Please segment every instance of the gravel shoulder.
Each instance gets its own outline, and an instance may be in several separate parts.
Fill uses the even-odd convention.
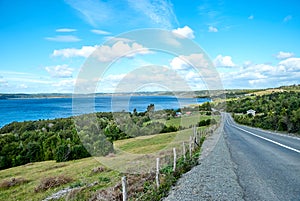
[[[225,201],[243,200],[243,189],[240,187],[238,179],[235,172],[235,165],[232,161],[228,147],[224,139],[223,124],[214,132],[215,133],[206,139],[202,147],[201,156],[199,159],[199,165],[195,166],[192,170],[182,176],[170,192],[168,197],[163,200],[167,201],[184,200],[186,201],[205,200],[214,200],[218,201],[221,200]]]

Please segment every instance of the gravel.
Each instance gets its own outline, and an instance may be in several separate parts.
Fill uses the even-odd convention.
[[[213,135],[208,138],[203,144],[201,157],[199,159],[199,165],[195,166],[192,170],[182,176],[170,192],[168,197],[164,199],[165,201],[186,200],[184,201],[207,200],[223,201],[228,200],[232,201],[237,200],[243,200],[244,195],[243,190],[239,184],[235,171],[235,164],[232,162],[229,150],[224,139],[223,126],[220,126]]]

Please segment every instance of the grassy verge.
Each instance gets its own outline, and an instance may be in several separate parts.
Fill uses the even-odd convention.
[[[200,147],[195,148],[193,152],[192,157],[186,156],[186,159],[182,156],[177,160],[176,165],[176,169],[177,170],[173,171],[173,166],[171,165],[164,166],[160,171],[161,176],[160,179],[160,186],[158,189],[154,180],[145,182],[143,187],[143,191],[139,193],[134,194],[130,199],[131,200],[147,200],[158,201],[167,196],[171,188],[183,174],[189,171],[195,166],[198,164],[198,160],[200,153],[200,148],[205,138],[206,137],[203,137],[200,142]]]

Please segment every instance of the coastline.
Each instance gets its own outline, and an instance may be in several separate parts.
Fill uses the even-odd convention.
[[[82,114],[97,112],[107,112],[126,111],[131,112],[135,109],[139,112],[143,112],[147,110],[147,105],[154,104],[158,110],[167,109],[173,109],[175,110],[181,107],[191,107],[191,105],[199,105],[203,102],[212,101],[208,99],[200,99],[162,95],[158,96],[133,96],[129,101],[128,97],[120,95],[118,99],[113,99],[113,96],[95,96],[95,102],[90,98],[94,97],[83,97],[81,101],[75,103],[77,105],[74,112],[74,103],[71,97],[41,97],[0,99],[1,104],[0,113],[5,114],[4,118],[0,119],[0,126],[1,128],[13,122],[18,122],[42,120],[47,120],[59,118],[66,118]],[[95,104],[93,110],[88,106],[91,101]],[[112,111],[112,101],[116,101],[115,107]]]

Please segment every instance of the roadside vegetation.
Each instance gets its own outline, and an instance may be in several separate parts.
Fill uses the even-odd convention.
[[[177,162],[177,168],[175,173],[172,168],[172,155],[166,156],[171,163],[163,166],[160,171],[161,175],[160,180],[161,184],[158,190],[155,182],[155,173],[133,174],[124,174],[106,167],[97,160],[97,158],[90,157],[82,159],[58,163],[54,161],[48,161],[32,163],[0,171],[0,200],[8,199],[9,200],[41,200],[50,197],[56,193],[67,189],[68,191],[57,200],[122,200],[122,194],[121,177],[126,175],[129,188],[128,193],[130,200],[159,200],[163,197],[165,197],[172,186],[182,174],[188,171],[197,164],[197,160],[200,153],[200,147],[196,147],[191,159],[187,153],[185,162],[181,155]],[[160,139],[160,143],[167,144],[171,140],[166,136],[175,135],[177,133],[151,135],[152,139]],[[157,151],[160,148],[153,146],[154,140],[147,145],[142,145],[138,152],[147,154],[149,150],[153,149]],[[127,143],[132,145],[133,139],[116,141],[116,147],[126,146]],[[130,152],[135,152],[137,146],[132,146],[132,149],[126,148]],[[191,132],[191,128],[186,131],[182,131],[187,137]],[[204,135],[200,142],[202,144],[205,138]],[[205,130],[205,127],[200,128]]]
[[[239,123],[260,128],[277,131],[300,134],[300,86],[295,85],[293,86],[285,87],[281,87],[272,91],[268,90],[268,93],[264,93],[260,92],[261,95],[257,95],[253,94],[235,99],[228,99],[226,102],[227,111],[233,113],[234,120]],[[255,115],[251,114],[247,114],[247,111],[251,109],[255,111]]]
[[[210,103],[203,106],[197,106],[193,108],[184,108],[185,111],[197,112],[199,115],[199,110],[203,111],[200,120],[193,117],[177,118],[175,113],[182,110],[164,110],[156,111],[153,104],[149,105],[146,111],[138,113],[135,109],[132,113],[109,113],[111,112],[81,115],[73,118],[66,118],[50,120],[45,120],[21,122],[13,122],[5,126],[0,129],[0,169],[4,169],[34,162],[53,160],[60,162],[79,159],[91,156],[103,156],[114,152],[113,146],[113,142],[117,140],[133,138],[134,137],[179,131],[189,128],[199,122],[202,126],[208,125],[215,122],[211,122],[210,117],[204,117],[210,114]]]
[[[217,112],[212,112],[210,102],[198,106],[189,107],[177,110],[169,110],[155,111],[154,105],[149,105],[145,112],[119,113],[94,113],[71,118],[22,122],[13,122],[0,129],[0,184],[0,199],[19,200],[42,200],[57,194],[62,197],[57,200],[100,200],[101,196],[105,200],[113,198],[120,200],[122,187],[121,178],[125,174],[108,166],[106,162],[110,161],[114,163],[123,157],[120,151],[132,154],[143,154],[149,159],[150,154],[157,152],[161,158],[160,186],[158,190],[155,183],[155,173],[151,171],[147,173],[126,174],[130,188],[128,192],[130,200],[159,200],[166,195],[170,188],[182,174],[197,164],[197,159],[200,153],[200,147],[204,140],[206,135],[212,131],[211,125],[215,128],[220,118]],[[182,154],[182,143],[186,141],[187,151],[189,140],[195,129],[202,134],[194,151],[191,158],[187,153],[184,161]],[[172,168],[172,148],[178,149],[177,168],[175,172]],[[151,163],[155,166],[155,158],[151,159]],[[131,168],[138,168],[134,166],[129,168],[127,172],[131,172]]]

